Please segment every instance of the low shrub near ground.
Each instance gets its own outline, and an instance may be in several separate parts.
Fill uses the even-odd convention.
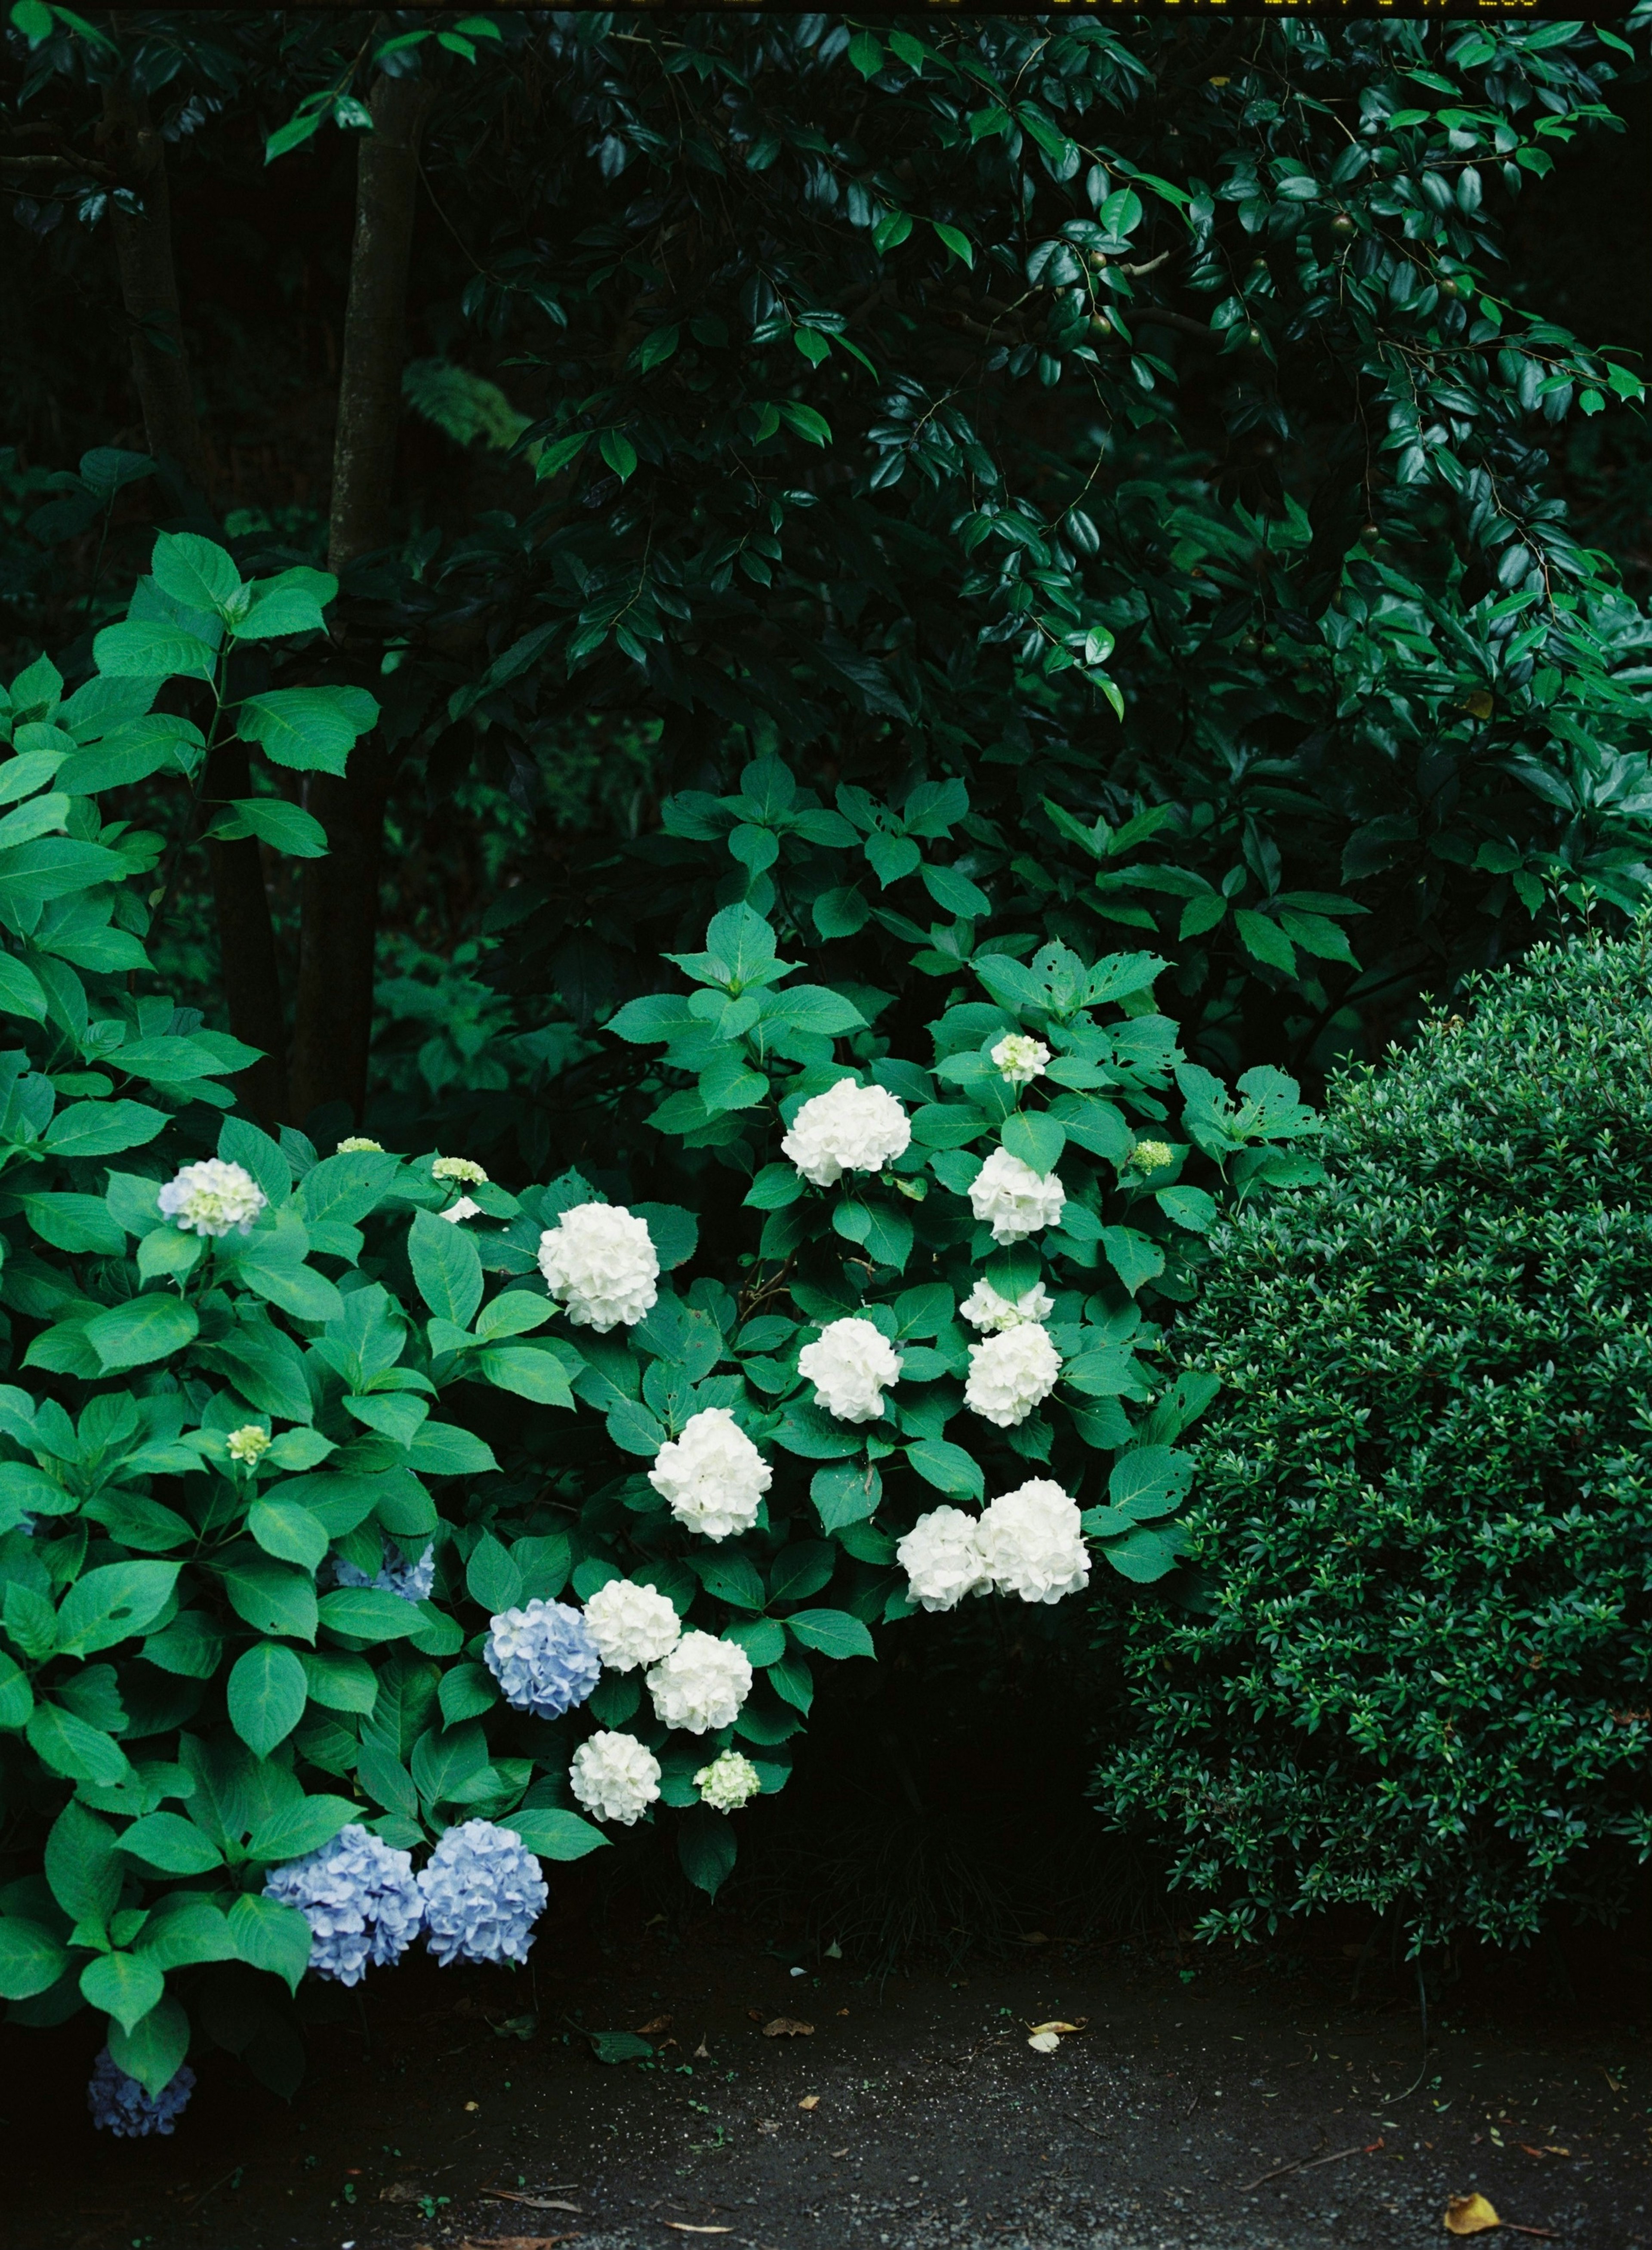
[[[688,1877],[713,1895],[735,1860],[732,1814],[785,1784],[822,1664],[875,1654],[874,1630],[988,1592],[1043,1606],[1082,1589],[1096,1556],[1141,1584],[1174,1568],[1191,1463],[1175,1444],[1209,1386],[1165,1381],[1153,1302],[1187,1300],[1224,1185],[1251,1191],[1313,1167],[1279,1146],[1317,1128],[1287,1079],[1249,1073],[1238,1101],[1183,1058],[1151,994],[1163,961],[960,927],[920,1065],[874,1028],[887,994],[807,977],[778,896],[730,902],[606,1028],[685,1201],[637,1197],[623,1165],[507,1190],[464,1156],[401,1156],[353,1135],[326,1154],[290,1126],[277,1139],[235,1115],[220,1078],[251,1055],[127,984],[147,973],[155,843],[104,820],[96,792],[173,770],[210,791],[212,748],[234,731],[279,766],[337,770],[375,706],[360,687],[272,687],[269,643],[318,639],[334,582],[306,569],[251,587],[211,542],[163,534],[128,619],[96,637],[99,674],[73,691],[43,661],[12,685],[0,783],[0,1002],[14,1046],[0,1056],[0,1994],[24,2024],[98,2011],[108,2040],[91,2090],[94,2116],[120,2133],[171,2129],[194,2041],[216,2040],[279,2088],[295,2083],[302,2052],[280,1998],[308,1972],[351,1984],[423,1936],[439,1961],[523,1961],[548,1891],[540,1862],[578,1859],[667,1807]],[[267,784],[215,817],[302,854],[323,848],[315,823]],[[819,831],[857,832],[761,760],[743,778]],[[938,859],[935,883],[973,887]]]
[[[1400,1919],[1415,1949],[1467,1930],[1501,1943],[1529,1939],[1553,1908],[1614,1914],[1652,1845],[1652,978],[1643,933],[1635,941],[1542,949],[1472,990],[1472,1016],[1436,1018],[1412,1051],[1339,1081],[1326,1121],[1326,1182],[1233,1216],[1217,1231],[1202,1292],[1176,1339],[1183,1364],[1220,1378],[1223,1392],[1203,1427],[1187,1536],[1212,1579],[1207,1615],[1139,1610],[1126,1641],[1140,1727],[1101,1767],[1098,1798],[1113,1821],[1174,1829],[1178,1881],[1214,1899],[1205,1929],[1249,1934],[1326,1906],[1357,1904]]]

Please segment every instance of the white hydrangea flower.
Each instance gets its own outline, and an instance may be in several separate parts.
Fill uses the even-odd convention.
[[[685,1632],[669,1656],[645,1675],[657,1718],[665,1726],[695,1734],[718,1730],[733,1722],[753,1684],[753,1667],[745,1652],[736,1645],[697,1629]]]
[[[1022,1322],[969,1348],[970,1368],[965,1388],[965,1406],[1003,1429],[1019,1425],[1053,1389],[1062,1364],[1061,1358],[1045,1328],[1036,1322]]]
[[[799,1352],[799,1371],[815,1385],[817,1401],[839,1420],[856,1423],[875,1420],[885,1415],[883,1389],[898,1380],[904,1362],[870,1319],[849,1315],[828,1324],[818,1339]]]
[[[1058,1222],[1066,1199],[1064,1188],[1057,1175],[1042,1176],[1002,1146],[993,1149],[969,1191],[974,1217],[990,1223],[995,1240],[1002,1243],[1019,1239]]]
[[[617,1731],[598,1731],[575,1751],[568,1777],[573,1795],[597,1819],[625,1826],[633,1826],[660,1796],[661,1764],[656,1757],[634,1736]]]
[[[1162,1141],[1144,1140],[1137,1142],[1128,1160],[1130,1164],[1145,1172],[1165,1169],[1174,1161],[1174,1151],[1169,1144]]]
[[[162,1216],[175,1221],[180,1231],[193,1232],[203,1237],[222,1238],[234,1232],[246,1235],[269,1199],[245,1169],[239,1164],[212,1157],[182,1167],[173,1180],[160,1188],[158,1201]]]
[[[896,1558],[908,1576],[908,1598],[927,1611],[950,1611],[968,1595],[986,1593],[992,1581],[979,1544],[980,1520],[948,1505],[922,1516],[897,1545]]]
[[[962,1318],[979,1329],[989,1333],[1009,1329],[1022,1322],[1044,1322],[1055,1309],[1054,1301],[1040,1281],[1015,1299],[1004,1296],[984,1277],[978,1280],[960,1308]]]
[[[1077,1503],[1051,1479],[1035,1479],[989,1504],[981,1519],[978,1536],[981,1556],[997,1591],[1015,1594],[1027,1602],[1051,1604],[1086,1586],[1091,1570]]]
[[[563,1213],[556,1226],[541,1232],[537,1260],[551,1294],[561,1301],[570,1322],[604,1335],[616,1325],[634,1326],[657,1301],[658,1258],[645,1223],[622,1206],[592,1203],[575,1206]]]
[[[584,1607],[585,1624],[605,1668],[622,1673],[655,1664],[668,1655],[681,1634],[680,1618],[671,1602],[653,1588],[618,1577],[591,1594]]]
[[[844,1171],[876,1172],[906,1149],[911,1141],[911,1128],[902,1104],[885,1088],[876,1086],[861,1087],[849,1076],[802,1105],[781,1149],[806,1180],[823,1188],[836,1184]]]
[[[257,1463],[272,1442],[270,1434],[259,1425],[247,1424],[228,1433],[226,1447],[230,1459],[239,1466],[251,1467]]]
[[[456,1203],[437,1214],[444,1220],[454,1223],[464,1221],[478,1215],[482,1207],[468,1196],[461,1196]]]
[[[1016,1032],[1007,1035],[990,1050],[992,1061],[1007,1081],[1015,1087],[1030,1084],[1045,1072],[1050,1059],[1050,1051],[1046,1045],[1029,1034]]]
[[[382,1144],[368,1137],[358,1135],[349,1135],[340,1141],[335,1147],[335,1153],[359,1153],[363,1152],[383,1153]]]
[[[482,1166],[473,1161],[459,1157],[437,1157],[432,1163],[432,1178],[438,1181],[451,1181],[466,1186],[487,1183],[489,1176]]]
[[[773,1469],[749,1437],[739,1428],[731,1408],[703,1408],[687,1421],[679,1438],[661,1446],[648,1479],[666,1501],[678,1520],[708,1539],[716,1540],[751,1529],[757,1520],[760,1503],[773,1480]]]
[[[750,1798],[761,1793],[762,1783],[754,1764],[742,1754],[733,1750],[725,1751],[693,1776],[694,1785],[700,1791],[702,1802],[726,1814],[740,1810]]]

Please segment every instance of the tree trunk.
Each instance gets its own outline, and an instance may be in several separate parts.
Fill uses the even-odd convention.
[[[106,137],[123,179],[142,199],[141,211],[127,211],[112,199],[111,212],[123,303],[131,334],[133,367],[148,448],[185,509],[208,509],[206,458],[181,325],[163,140],[151,124],[146,99],[122,79],[104,88]],[[251,838],[208,845],[220,945],[221,972],[231,1033],[263,1051],[261,1059],[231,1080],[245,1106],[265,1124],[278,1122],[286,1112],[286,1029],[272,923],[258,842]],[[245,745],[232,741],[214,751],[203,793],[209,804],[251,795]]]
[[[430,78],[380,76],[372,94],[373,130],[359,139],[356,214],[342,351],[327,566],[336,573],[389,542],[391,499],[400,418],[405,312],[422,132],[435,93]],[[372,1009],[381,850],[390,776],[389,756],[380,739],[369,736],[351,751],[346,776],[310,776],[305,802],[328,833],[329,855],[304,865],[299,977],[293,1057],[293,1104],[300,1120],[319,1106],[342,1101],[358,1120],[365,1101]]]

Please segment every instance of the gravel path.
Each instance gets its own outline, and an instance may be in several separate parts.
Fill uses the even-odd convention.
[[[1392,1998],[1349,2005],[1342,1960],[1290,1977],[1177,1965],[1117,1949],[1083,1959],[1047,1946],[1019,1963],[869,1984],[836,1962],[799,1973],[754,1940],[673,1951],[648,1935],[559,1980],[554,1938],[541,1947],[535,1977],[403,1969],[370,1993],[368,2052],[353,2009],[313,2035],[312,2074],[290,2110],[258,2093],[228,2059],[208,2057],[192,2109],[174,2142],[111,2145],[65,2109],[85,2070],[86,2029],[0,2036],[0,2109],[10,2159],[0,2240],[27,2250],[477,2250],[577,2242],[581,2250],[657,2250],[673,2241],[775,2250],[1302,2250],[1440,2244],[1447,2198],[1477,2191],[1510,2222],[1586,2250],[1652,2246],[1652,2057],[1631,2020],[1555,2027],[1521,2014],[1523,1984],[1493,2013],[1449,2015],[1420,2079],[1417,2019]],[[650,2029],[650,2060],[604,2067],[582,2029]],[[1029,2027],[1053,2019],[1085,2026],[1045,2053],[1029,2046]],[[781,2016],[813,2030],[765,2035]]]

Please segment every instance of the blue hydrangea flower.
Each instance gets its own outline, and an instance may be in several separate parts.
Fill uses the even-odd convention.
[[[412,1604],[430,1598],[434,1580],[434,1543],[428,1544],[417,1562],[410,1562],[399,1547],[387,1538],[383,1543],[384,1563],[376,1575],[370,1577],[358,1567],[340,1557],[334,1561],[334,1574],[336,1584],[345,1587],[369,1587],[393,1591]]]
[[[551,1720],[583,1703],[596,1687],[602,1671],[600,1653],[581,1610],[537,1598],[493,1616],[483,1657],[512,1706]]]
[[[429,1948],[443,1966],[462,1960],[492,1963],[525,1961],[533,1941],[532,1926],[547,1901],[548,1891],[536,1859],[513,1831],[482,1819],[472,1819],[447,1831],[416,1880],[423,1900]]]
[[[183,2064],[155,2098],[149,2095],[139,2081],[115,2063],[107,2046],[98,2055],[87,2090],[87,2102],[94,2126],[120,2137],[144,2137],[155,2134],[171,2136],[177,2119],[188,2103],[196,2083],[195,2073]]]
[[[310,1924],[313,1943],[308,1966],[313,1973],[352,1986],[360,1982],[368,1964],[392,1965],[419,1933],[424,1908],[408,1852],[391,1847],[360,1824],[351,1823],[324,1847],[269,1872],[264,1895],[299,1908]]]

